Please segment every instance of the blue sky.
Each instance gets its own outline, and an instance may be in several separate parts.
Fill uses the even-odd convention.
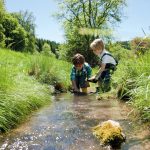
[[[36,27],[36,33],[37,37],[51,40],[52,41],[60,42],[61,43],[65,40],[63,34],[63,30],[57,20],[52,17],[52,14],[58,10],[55,0],[5,0],[6,2],[6,9],[10,12],[19,12],[20,10],[32,12],[36,19],[35,21]],[[127,17],[124,17],[122,22],[117,28],[116,26],[116,30],[114,34],[116,38],[116,40],[129,40],[135,37],[136,36],[144,36],[144,34],[142,31],[142,27],[146,33],[146,34],[150,34],[150,0],[127,0],[127,6],[124,10],[124,15]]]

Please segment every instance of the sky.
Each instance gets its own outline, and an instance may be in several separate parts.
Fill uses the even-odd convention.
[[[16,12],[29,10],[27,11],[32,12],[35,19],[36,29],[35,27],[36,32],[36,36],[39,38],[47,39],[51,41],[55,41],[61,43],[65,41],[63,29],[58,21],[53,17],[52,16],[54,13],[58,11],[58,8],[56,3],[55,0],[5,0],[7,12]],[[114,35],[117,41],[118,40],[124,41],[133,39],[133,38],[138,36],[143,37],[145,36],[142,30],[143,29],[146,34],[146,35],[150,35],[150,0],[127,0],[127,6],[124,10],[124,16],[122,21],[116,28],[114,34]]]

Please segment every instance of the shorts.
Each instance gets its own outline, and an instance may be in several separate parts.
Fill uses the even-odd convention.
[[[75,79],[77,87],[80,88],[85,88],[89,87],[89,82],[86,81],[86,76],[76,76],[76,79]]]

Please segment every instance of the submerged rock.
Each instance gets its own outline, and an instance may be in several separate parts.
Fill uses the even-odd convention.
[[[93,128],[93,134],[99,139],[101,144],[104,145],[109,145],[113,148],[119,148],[124,141],[125,143],[125,136],[122,131],[122,129],[119,123],[115,121],[111,120],[107,120],[109,121],[106,121],[94,127]]]

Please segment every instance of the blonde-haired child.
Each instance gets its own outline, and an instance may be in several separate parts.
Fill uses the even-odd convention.
[[[106,51],[105,48],[104,43],[102,39],[95,39],[90,45],[91,50],[92,48],[93,53],[99,57],[101,62],[100,64],[100,68],[95,76],[92,77],[88,80],[92,82],[96,82],[98,81],[97,93],[98,91],[99,93],[101,89],[103,91],[101,92],[106,92],[110,90],[111,89],[110,85],[111,79],[111,72],[115,70],[116,68],[117,63],[115,59],[110,52]]]

